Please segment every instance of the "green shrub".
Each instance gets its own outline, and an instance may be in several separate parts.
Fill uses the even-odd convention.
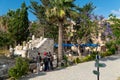
[[[120,40],[116,40],[115,44],[119,44],[118,45],[120,44]]]
[[[17,59],[16,57],[16,62],[14,67],[10,68],[8,72],[9,76],[10,76],[16,79],[20,79],[19,78],[27,73],[29,69],[29,66],[28,61],[25,61],[27,60],[20,57],[18,57]]]
[[[113,54],[112,52],[108,50],[109,51],[104,52],[100,54],[101,56],[102,57],[109,56]]]
[[[79,57],[76,58],[72,61],[76,64],[80,63],[81,62],[82,62]]]
[[[109,50],[112,54],[116,54],[115,53],[116,50],[114,45],[113,45],[109,48],[108,52]]]
[[[108,55],[106,54],[108,53],[104,52],[99,55],[102,57],[102,58]]]
[[[85,56],[82,60],[82,62],[90,61],[91,60],[91,56],[89,55],[87,56]]]
[[[68,65],[68,58],[65,54],[63,57],[63,60],[61,64],[61,67],[67,67]]]
[[[93,51],[95,52],[92,52],[90,56],[90,60],[94,60],[96,58],[97,52]],[[99,53],[98,52],[98,54],[99,54]]]
[[[106,56],[109,56],[113,54],[111,51],[107,51],[106,54]]]
[[[111,41],[107,43],[106,44],[107,49],[108,47],[108,51],[107,51],[103,54],[101,55],[106,56],[108,56],[114,54],[115,54],[116,48],[116,42]]]
[[[97,52],[93,52],[89,55],[85,56],[82,60],[84,62],[88,61],[93,60],[96,58]]]
[[[63,60],[67,62],[68,60],[68,58],[65,54],[63,57]]]
[[[82,62],[81,61],[77,56],[76,61],[78,63]]]
[[[111,46],[114,44],[112,42],[108,42],[107,41],[106,46],[108,49],[112,47]]]

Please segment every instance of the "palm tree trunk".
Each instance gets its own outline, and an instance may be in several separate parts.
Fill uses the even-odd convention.
[[[63,57],[62,48],[63,36],[62,37],[63,33],[62,35],[63,31],[63,27],[61,22],[59,25],[59,31],[58,44],[58,62],[62,62],[61,61]]]

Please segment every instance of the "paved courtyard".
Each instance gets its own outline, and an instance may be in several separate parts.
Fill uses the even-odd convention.
[[[95,62],[96,61],[91,61],[89,62],[81,63],[73,66],[62,69],[49,72],[42,72],[38,74],[32,74],[28,76],[27,77],[22,79],[23,80],[97,80],[97,79],[96,75],[93,74],[93,70],[97,69],[96,68],[94,64]],[[105,63],[106,65],[106,67],[102,68],[100,68],[100,80],[117,80],[118,77],[120,77],[120,54],[118,55],[116,55],[108,57],[105,58],[100,61],[101,63]]]

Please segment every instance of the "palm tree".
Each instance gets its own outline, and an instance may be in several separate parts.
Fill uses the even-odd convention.
[[[63,38],[63,31],[64,23],[68,20],[66,19],[71,19],[72,17],[77,15],[76,6],[73,4],[74,0],[45,0],[41,0],[41,4],[39,6],[38,3],[34,2],[32,2],[32,8],[35,14],[37,14],[37,17],[42,17],[42,19],[51,24],[53,24],[59,27],[57,28],[59,29],[58,32],[59,36],[58,34],[59,37],[58,38],[58,56],[59,62],[62,60],[63,56],[63,51],[62,53],[63,47],[62,48]],[[44,17],[41,16],[45,15],[44,16]],[[44,2],[46,1],[46,3]]]

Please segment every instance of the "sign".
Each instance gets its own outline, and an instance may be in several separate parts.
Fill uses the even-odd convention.
[[[97,63],[96,61],[95,66],[96,67],[106,67],[106,64],[104,63]]]
[[[95,65],[96,68],[97,66],[97,70],[93,70],[93,72],[96,76],[97,74],[97,80],[99,80],[100,72],[99,71],[99,67],[105,67],[107,65],[103,63],[99,63],[100,57],[98,53],[96,56]]]
[[[100,73],[98,71],[94,70],[93,69],[93,73],[96,75],[100,75]]]

